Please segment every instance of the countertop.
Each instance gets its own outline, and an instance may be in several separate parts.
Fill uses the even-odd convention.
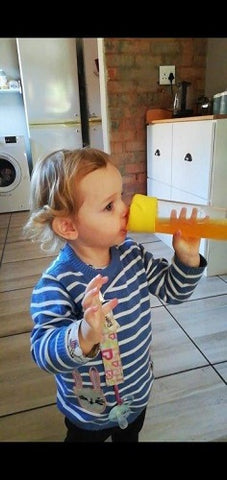
[[[217,114],[213,115],[198,116],[188,117],[175,117],[163,119],[153,120],[152,121],[148,123],[148,125],[151,124],[170,123],[192,121],[214,120],[218,119],[222,119],[227,118],[227,115],[221,114]]]

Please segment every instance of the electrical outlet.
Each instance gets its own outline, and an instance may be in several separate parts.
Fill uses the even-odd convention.
[[[168,65],[166,66],[159,66],[159,84],[162,85],[170,85],[171,83],[169,79],[169,76],[171,72],[174,76],[174,77],[172,81],[172,84],[175,84],[175,66],[173,65]]]

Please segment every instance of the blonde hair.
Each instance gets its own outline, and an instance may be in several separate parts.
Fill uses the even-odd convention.
[[[112,163],[109,155],[103,151],[89,147],[85,147],[80,149],[56,151],[48,155],[37,163],[34,168],[31,179],[30,202],[30,215],[27,222],[24,227],[24,235],[31,240],[40,243],[42,249],[48,252],[53,252],[65,241],[56,235],[52,228],[52,222],[55,217],[76,215],[80,206],[78,192],[76,188],[81,180],[88,174],[100,168],[105,168],[108,163]]]

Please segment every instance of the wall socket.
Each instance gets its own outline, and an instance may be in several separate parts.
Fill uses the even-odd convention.
[[[166,66],[159,66],[159,84],[162,85],[169,85],[171,84],[169,78],[168,78],[171,72],[174,76],[172,83],[173,84],[175,84],[175,66],[173,65],[168,65]]]

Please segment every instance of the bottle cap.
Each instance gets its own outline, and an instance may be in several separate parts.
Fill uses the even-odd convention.
[[[134,194],[130,207],[129,216],[127,227],[128,230],[134,232],[144,232],[151,233],[155,232],[155,222],[157,211],[157,197],[150,197],[145,195],[139,194]]]

